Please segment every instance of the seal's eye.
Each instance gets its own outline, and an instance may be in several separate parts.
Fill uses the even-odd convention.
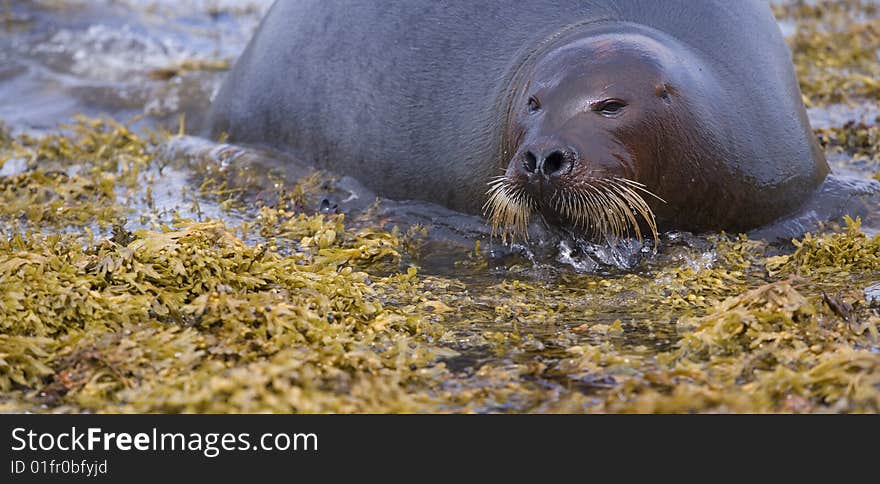
[[[539,101],[534,97],[530,97],[527,104],[527,109],[529,114],[533,114],[540,110],[541,108]]]
[[[602,101],[597,103],[593,106],[593,110],[606,117],[612,117],[621,113],[627,104],[621,100],[613,99]]]

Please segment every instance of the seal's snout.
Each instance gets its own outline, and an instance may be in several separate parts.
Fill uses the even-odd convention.
[[[571,171],[577,158],[577,154],[572,148],[562,148],[555,146],[544,147],[536,146],[530,146],[524,150],[522,158],[522,166],[525,172],[532,178],[533,174],[545,178],[550,178],[565,174]]]

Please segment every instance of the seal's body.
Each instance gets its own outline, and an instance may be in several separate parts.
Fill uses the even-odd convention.
[[[461,1],[395,0],[372,2],[280,0],[270,9],[258,32],[220,89],[209,116],[212,136],[228,133],[230,141],[271,145],[336,172],[353,176],[386,197],[427,199],[471,214],[485,209],[494,224],[508,231],[520,230],[535,213],[560,226],[617,234],[641,227],[696,230],[748,230],[792,213],[820,186],[829,169],[811,131],[788,50],[766,0],[542,0],[523,2],[508,0]]]

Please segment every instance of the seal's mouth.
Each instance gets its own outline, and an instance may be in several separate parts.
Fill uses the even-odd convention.
[[[483,208],[492,228],[493,235],[500,235],[505,242],[509,239],[514,240],[519,237],[527,240],[529,222],[536,213],[551,221],[571,228],[587,237],[612,243],[632,235],[642,242],[642,223],[650,230],[656,244],[658,233],[655,215],[643,195],[647,195],[665,203],[661,198],[648,190],[643,184],[624,178],[599,178],[581,181],[576,185],[557,186],[540,199],[529,193],[524,186],[513,181],[507,176],[500,176],[489,182],[488,199]]]

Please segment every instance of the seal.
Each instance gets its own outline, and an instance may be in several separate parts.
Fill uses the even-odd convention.
[[[283,149],[330,170],[353,177],[388,198],[429,200],[466,213],[485,213],[494,228],[504,236],[522,235],[535,217],[576,234],[609,239],[673,229],[747,231],[795,213],[823,183],[830,170],[810,128],[789,52],[766,0],[662,0],[564,0],[453,2],[418,0],[344,3],[319,0],[276,1],[256,34],[218,92],[209,115],[210,136]]]

